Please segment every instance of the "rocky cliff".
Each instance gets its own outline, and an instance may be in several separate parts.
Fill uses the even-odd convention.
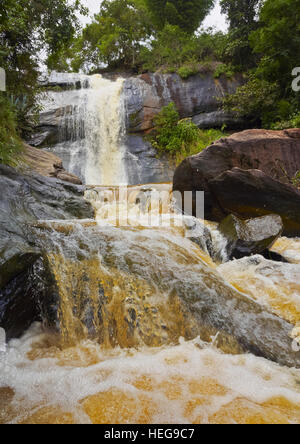
[[[36,298],[41,289],[41,283],[34,280],[33,267],[39,267],[42,254],[33,227],[39,220],[61,220],[86,219],[93,218],[94,212],[91,206],[83,197],[84,187],[66,182],[54,177],[46,177],[27,167],[23,173],[4,165],[0,165],[0,185],[1,189],[0,210],[0,324],[6,331],[8,339],[19,335],[37,318],[38,310]]]
[[[225,124],[232,128],[237,128],[241,126],[242,122],[233,117],[233,115],[219,111],[220,106],[219,99],[228,93],[233,93],[243,80],[239,77],[230,80],[223,76],[219,79],[215,79],[212,74],[201,74],[193,76],[186,80],[181,79],[179,75],[175,74],[157,74],[144,74],[137,77],[128,78],[125,83],[125,91],[128,128],[130,132],[136,133],[148,131],[153,128],[153,118],[160,111],[162,107],[174,102],[182,118],[191,117],[196,125],[200,128],[222,127]]]
[[[156,73],[124,78],[121,110],[125,124],[125,133],[123,140],[125,147],[125,163],[130,184],[172,181],[174,166],[166,159],[158,158],[156,150],[144,140],[144,135],[153,128],[153,118],[163,107],[171,102],[175,103],[182,118],[189,117],[201,128],[220,127],[225,124],[230,128],[239,128],[242,123],[229,114],[226,114],[219,110],[219,99],[229,92],[233,92],[242,81],[241,77],[230,80],[226,78],[214,79],[212,74],[196,75],[191,77],[187,80],[183,80],[176,74],[162,74]],[[47,100],[43,102],[44,109],[40,116],[40,122],[36,129],[35,134],[29,142],[36,147],[45,147],[52,151],[62,159],[65,168],[85,181],[84,166],[87,154],[86,133],[90,133],[91,113],[85,110],[89,100],[90,76],[52,73],[49,77],[44,80],[44,86],[49,92]],[[110,80],[114,81],[116,76],[110,75]]]

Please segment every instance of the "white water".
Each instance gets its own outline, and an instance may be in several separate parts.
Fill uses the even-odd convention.
[[[214,343],[204,343],[197,338],[191,341],[179,340],[179,345],[167,344],[157,347],[147,346],[107,349],[95,342],[83,340],[73,347],[61,349],[55,335],[47,334],[40,324],[36,324],[20,339],[11,341],[0,360],[0,423],[106,423],[116,424],[151,423],[203,423],[276,424],[281,423],[300,424],[300,371],[286,368],[250,354],[237,356],[223,353],[216,349]],[[112,241],[120,253],[116,257],[127,257],[127,264],[133,264],[134,270],[143,270],[149,276],[148,254],[156,250],[153,268],[161,281],[159,274],[172,261],[171,269],[175,276],[180,274],[189,289],[193,276],[186,270],[197,267],[199,277],[205,256],[198,246],[181,237],[180,230],[159,232],[155,229],[118,233],[118,229],[107,228],[108,244],[103,239],[106,230],[99,232],[98,241],[90,240],[92,245],[101,252],[112,249]],[[248,259],[230,262],[215,269],[212,264],[211,273],[219,272],[231,284],[237,286],[250,297],[257,300],[271,310],[286,318],[296,325],[299,318],[299,265],[273,263],[257,256],[249,266]],[[70,233],[66,238],[68,248],[76,254],[76,244],[72,244],[73,237]],[[135,295],[133,282],[124,296],[130,302]],[[84,243],[89,240],[84,221],[81,236]],[[139,249],[134,251],[132,239],[140,238]],[[114,288],[114,295],[124,286],[121,281]],[[143,289],[140,299],[147,296],[147,288]],[[151,300],[158,297],[153,286]],[[143,201],[140,190],[136,189],[137,196]],[[247,318],[246,312],[242,320],[246,326]],[[110,238],[114,230],[116,239]],[[108,272],[113,275],[113,269],[109,268]]]
[[[72,84],[81,83],[81,89],[75,89],[64,91],[50,92],[46,101],[42,104],[49,114],[55,112],[55,118],[59,125],[60,131],[60,142],[50,149],[63,160],[65,168],[81,177],[86,184],[101,185],[122,185],[127,184],[127,178],[124,158],[125,154],[125,148],[123,141],[126,132],[125,117],[125,106],[123,96],[123,89],[124,79],[120,78],[114,82],[99,75],[90,76],[81,75],[69,79]]]
[[[91,342],[80,343],[76,348],[63,351],[47,345],[47,337],[38,325],[34,325],[22,339],[11,341],[7,354],[0,362],[0,387],[10,386],[15,394],[12,403],[4,408],[6,422],[17,423],[100,423],[123,424],[146,423],[158,424],[171,423],[175,424],[242,423],[299,423],[300,390],[299,385],[299,371],[283,368],[265,360],[251,355],[232,356],[223,354],[197,339],[174,346],[152,349],[103,351],[99,345]],[[29,360],[27,353],[33,352]]]
[[[85,175],[86,183],[99,185],[123,185],[127,183],[127,180],[124,161],[125,149],[122,140],[125,136],[126,129],[124,103],[122,99],[122,94],[124,79],[119,79],[115,82],[102,78],[100,75],[91,77],[91,90],[89,100],[87,104],[87,112],[85,120],[85,128],[87,155],[87,159]]]

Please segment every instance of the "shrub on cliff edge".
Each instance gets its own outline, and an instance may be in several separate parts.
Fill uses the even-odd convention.
[[[179,114],[173,102],[170,103],[170,104],[164,107],[161,111],[154,119],[155,131],[150,135],[150,140],[153,146],[158,150],[159,154],[168,154],[176,160],[176,163],[180,163],[186,157],[199,153],[213,142],[224,136],[224,133],[217,129],[201,130],[189,119],[184,119],[180,120]]]

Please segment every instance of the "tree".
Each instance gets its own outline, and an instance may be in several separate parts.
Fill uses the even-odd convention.
[[[55,68],[55,63],[58,53],[69,45],[79,26],[76,15],[77,11],[84,12],[78,0],[73,0],[71,3],[67,0],[2,0],[0,7],[0,66],[6,70],[7,76],[7,86],[8,94],[13,97],[15,104],[21,104],[25,112],[34,105],[40,66],[42,58],[46,57],[46,65],[51,69]]]
[[[150,47],[143,47],[140,56],[143,65],[143,69],[153,71],[155,71],[161,67],[175,69],[179,68],[186,62],[194,59],[198,49],[197,40],[196,36],[192,36],[183,31],[182,29],[177,26],[171,25],[166,25],[163,30],[157,33],[156,39],[152,40]]]
[[[39,91],[38,80],[41,64],[43,60],[49,68],[55,68],[57,56],[62,49],[68,46],[78,29],[77,11],[86,12],[81,6],[79,0],[2,0],[0,4],[0,66],[5,69],[7,81],[7,93],[1,92],[0,103],[1,110],[0,129],[0,161],[8,164],[20,147],[19,135],[25,136],[30,124],[29,114],[34,112],[37,103],[36,99]]]
[[[293,78],[292,75],[292,70],[299,65],[300,59],[300,0],[266,0],[261,10],[260,19],[260,28],[251,34],[250,40],[255,52],[262,56],[258,69],[258,75],[271,82],[278,81],[283,96],[291,95],[292,91],[291,86]]]
[[[215,0],[145,0],[145,1],[150,12],[154,23],[158,30],[162,30],[167,24],[171,25],[178,26],[183,30],[191,34],[195,32],[214,5]]]
[[[265,127],[269,127],[273,121],[280,117],[278,106],[279,100],[278,87],[277,83],[271,83],[257,78],[252,74],[245,85],[239,87],[234,94],[230,94],[223,99],[223,106],[225,111],[234,113],[237,117],[246,118],[250,126],[253,125],[261,124]]]
[[[246,69],[255,65],[255,59],[249,41],[249,37],[252,31],[256,30],[258,26],[258,14],[262,1],[263,0],[222,0],[220,1],[222,13],[227,15],[227,19],[229,23],[229,31],[226,52],[227,57],[230,62],[239,66],[243,69]]]
[[[88,71],[92,67],[98,67],[104,63],[110,67],[123,65],[126,68],[131,68],[135,66],[138,54],[142,43],[151,35],[152,31],[147,10],[144,4],[141,0],[104,0],[101,5],[99,14],[96,14],[93,22],[84,29],[81,36],[74,46],[77,49],[73,51],[75,56],[72,63],[73,68],[77,70],[83,67]],[[80,55],[76,56],[79,51]]]

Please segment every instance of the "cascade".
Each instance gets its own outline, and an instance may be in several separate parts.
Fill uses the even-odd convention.
[[[173,204],[170,183],[120,187],[129,183],[125,165],[125,118],[123,94],[124,80],[111,81],[100,76],[80,76],[70,77],[73,89],[51,94],[49,108],[60,109],[60,142],[52,149],[64,160],[66,168],[81,176],[87,185],[85,197],[95,208],[95,220],[41,220],[28,227],[32,231],[43,254],[33,272],[41,291],[40,308],[42,317],[22,337],[5,344],[5,331],[0,329],[0,423],[197,423],[300,423],[300,373],[299,274],[300,248],[299,239],[280,238],[273,247],[274,251],[285,254],[290,263],[276,263],[259,256],[229,262],[226,253],[226,239],[222,237],[215,224],[179,214]]]
[[[87,76],[82,74],[75,77],[71,77],[69,81],[73,83],[73,89],[58,92],[54,91],[48,93],[48,97],[42,104],[49,114],[52,110],[56,110],[57,118],[59,122],[59,142],[49,149],[62,158],[65,166],[68,170],[78,175],[86,184],[101,185],[121,185],[127,183],[127,178],[125,164],[125,147],[123,143],[126,131],[123,91],[124,79],[120,78],[114,82],[99,75]]]

